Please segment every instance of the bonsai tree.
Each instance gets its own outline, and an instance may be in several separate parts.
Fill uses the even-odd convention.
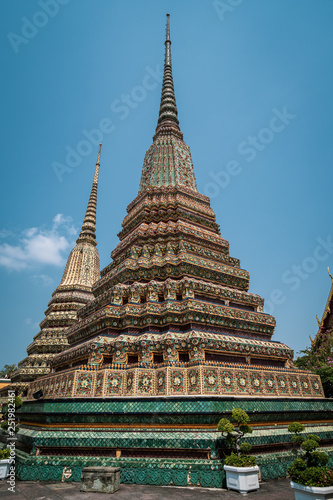
[[[288,425],[288,431],[295,435],[290,439],[299,446],[298,456],[288,469],[288,473],[293,481],[306,486],[327,487],[333,485],[333,471],[327,467],[327,465],[329,458],[328,454],[320,451],[316,451],[319,446],[320,440],[319,436],[312,434],[310,434],[306,437],[300,435],[305,429],[302,424],[296,422]]]
[[[245,434],[252,434],[252,428],[248,425],[250,418],[246,412],[241,409],[233,409],[232,414],[232,419],[234,423],[223,417],[218,423],[218,429],[229,446],[233,448],[232,454],[225,459],[225,464],[228,465],[238,467],[247,467],[256,465],[255,458],[248,455],[252,447],[250,443],[244,442],[240,443]]]

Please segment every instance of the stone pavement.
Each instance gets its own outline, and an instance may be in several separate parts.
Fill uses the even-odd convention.
[[[241,495],[237,492],[220,489],[209,489],[190,487],[158,486],[125,484],[121,484],[119,489],[111,498],[115,500],[217,500],[219,499],[224,500],[241,498]],[[84,493],[79,491],[80,487],[80,483],[23,482],[17,481],[15,490],[15,493],[8,491],[8,485],[4,479],[0,483],[0,496],[1,500],[103,500],[111,497],[111,494],[93,493]],[[260,483],[260,489],[249,493],[247,497],[254,500],[258,499],[265,500],[294,500],[294,494],[290,487],[290,481],[286,479],[278,479]]]

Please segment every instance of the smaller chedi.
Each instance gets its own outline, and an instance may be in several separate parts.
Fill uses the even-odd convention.
[[[11,387],[19,396],[25,396],[30,382],[50,372],[50,364],[54,356],[68,347],[67,331],[77,320],[77,313],[80,308],[88,303],[93,299],[92,286],[99,278],[99,257],[96,239],[96,217],[97,195],[100,161],[101,146],[100,144],[91,192],[81,231],[75,245],[69,256],[60,284],[53,293],[45,313],[45,317],[40,324],[40,331],[34,338],[33,342],[27,348],[27,357],[18,363],[18,369],[11,374]]]

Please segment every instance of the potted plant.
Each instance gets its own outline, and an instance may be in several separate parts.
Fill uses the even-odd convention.
[[[232,412],[232,419],[234,423],[223,417],[218,424],[218,429],[222,434],[226,441],[234,450],[225,460],[224,470],[226,471],[227,488],[236,490],[245,495],[249,491],[259,489],[259,483],[258,474],[259,468],[256,464],[255,457],[248,455],[252,447],[250,443],[241,442],[244,435],[252,433],[252,428],[248,425],[250,418],[246,412],[241,409],[234,409]]]
[[[5,479],[8,477],[10,464],[10,450],[8,449],[1,449],[0,452],[0,479]]]
[[[320,439],[317,435],[309,434],[306,438],[300,435],[305,429],[302,424],[296,422],[289,425],[288,431],[294,434],[291,440],[299,446],[298,456],[288,469],[288,473],[292,480],[290,484],[294,490],[295,500],[327,500],[333,498],[333,470],[327,467],[329,456],[325,453],[320,451],[316,451],[319,446]]]

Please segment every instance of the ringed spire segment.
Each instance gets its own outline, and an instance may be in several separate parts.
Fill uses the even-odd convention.
[[[169,18],[170,20],[170,14],[167,14],[166,36],[165,45],[165,64],[167,64],[171,66],[171,48],[170,29],[170,23]]]
[[[100,142],[99,149],[96,164],[92,187],[87,208],[84,219],[81,231],[79,236],[77,240],[77,243],[85,241],[85,242],[89,242],[95,246],[97,245],[96,238],[96,221],[97,199],[97,192],[99,175],[100,161],[101,148],[102,144]]]
[[[170,22],[170,14],[167,14],[166,31],[165,48],[164,71],[160,105],[159,114],[155,137],[161,132],[168,130],[169,133],[172,132],[179,137],[182,138],[182,134],[180,130],[174,88],[172,72],[171,53]]]

